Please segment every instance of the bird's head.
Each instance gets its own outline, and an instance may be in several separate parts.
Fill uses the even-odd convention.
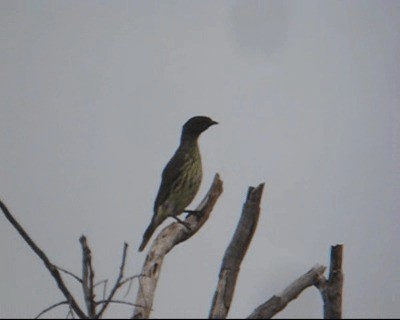
[[[205,116],[196,116],[191,118],[184,124],[182,132],[182,135],[187,136],[197,137],[204,131],[213,125],[218,124],[218,122],[214,121],[210,118]]]

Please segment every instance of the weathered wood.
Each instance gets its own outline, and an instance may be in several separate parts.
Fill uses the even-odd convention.
[[[286,307],[288,303],[297,298],[300,293],[307,288],[314,285],[319,282],[326,268],[325,266],[316,265],[305,274],[296,280],[283,291],[280,295],[274,296],[264,303],[255,309],[248,319],[269,319],[271,318]]]
[[[218,319],[223,319],[227,316],[232,301],[237,278],[239,273],[240,265],[246,253],[257,226],[260,210],[260,205],[264,184],[262,183],[256,188],[250,187],[243,207],[242,214],[232,239],[225,253],[219,275],[219,279],[212,303],[209,315],[209,318]]]
[[[184,222],[190,229],[186,228],[182,223],[174,222],[162,230],[153,242],[149,250],[142,268],[142,272],[139,278],[139,286],[136,298],[136,305],[132,318],[148,318],[152,308],[155,292],[162,265],[165,255],[177,245],[193,236],[204,224],[208,219],[211,212],[216,202],[223,190],[223,183],[217,173],[209,190],[205,197],[196,209],[200,214],[187,216]]]
[[[87,307],[87,312],[90,319],[94,318],[96,314],[96,306],[94,292],[94,273],[92,265],[92,258],[91,251],[87,243],[86,237],[83,234],[80,239],[82,250],[82,286],[84,299]]]
[[[331,255],[329,279],[319,286],[320,291],[324,302],[324,319],[342,319],[342,296],[343,282],[344,276],[342,271],[343,249],[343,245],[339,244],[331,247]]]

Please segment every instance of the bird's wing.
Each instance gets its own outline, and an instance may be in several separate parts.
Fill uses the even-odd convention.
[[[154,213],[156,213],[159,207],[163,202],[167,200],[169,196],[172,189],[172,184],[179,179],[178,178],[182,173],[184,167],[185,157],[182,153],[182,151],[178,148],[174,155],[167,164],[162,173],[162,179],[156,199],[154,205]]]

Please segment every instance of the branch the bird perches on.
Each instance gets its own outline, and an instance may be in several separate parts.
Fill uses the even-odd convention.
[[[139,286],[136,301],[136,305],[132,318],[148,318],[152,308],[155,292],[165,255],[172,250],[174,246],[192,237],[204,224],[208,219],[213,208],[216,202],[223,190],[223,183],[218,173],[216,174],[208,192],[202,201],[195,210],[201,213],[196,215],[188,215],[184,221],[187,227],[181,223],[175,222],[167,226],[161,231],[153,242],[147,254],[142,270],[141,276],[139,279]]]
[[[116,282],[107,297],[104,291],[102,300],[95,300],[94,288],[101,283],[107,283],[107,279],[94,284],[94,271],[91,258],[91,251],[84,236],[80,238],[82,249],[82,278],[52,263],[45,253],[38,246],[12,215],[4,203],[0,201],[0,207],[7,219],[42,261],[54,279],[66,300],[56,303],[40,312],[37,318],[53,309],[66,304],[69,308],[68,315],[78,317],[82,319],[95,318],[101,318],[110,304],[124,304],[135,308],[132,318],[148,318],[152,309],[154,296],[164,257],[176,245],[190,238],[202,227],[209,217],[212,210],[223,189],[223,183],[217,173],[209,190],[202,202],[195,210],[202,214],[188,215],[185,220],[185,224],[179,223],[173,223],[164,228],[153,242],[147,255],[140,275],[124,278],[124,271],[128,245],[124,244],[122,260]],[[253,311],[248,318],[260,319],[272,317],[283,309],[304,290],[311,286],[316,287],[321,294],[324,305],[324,319],[340,319],[342,315],[342,306],[343,274],[342,268],[343,252],[343,245],[339,244],[331,247],[331,256],[329,277],[325,278],[323,274],[326,266],[316,265],[286,288],[281,294],[275,295]],[[219,279],[210,312],[210,318],[226,318],[232,300],[240,266],[255,231],[260,211],[260,204],[264,183],[256,187],[250,187],[247,196],[237,228],[227,249],[222,264]],[[126,284],[130,286],[134,278],[139,280],[138,291],[135,303],[113,299],[116,291]],[[81,308],[76,298],[72,295],[61,276],[60,271],[70,276],[82,286],[86,311]]]

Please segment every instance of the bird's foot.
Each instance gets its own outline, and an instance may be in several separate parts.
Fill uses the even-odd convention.
[[[185,210],[184,212],[189,214],[185,217],[187,218],[192,215],[196,216],[197,220],[200,220],[201,216],[202,218],[202,213],[204,213],[200,210]]]
[[[172,216],[177,222],[185,226],[188,230],[188,231],[192,231],[191,230],[189,223],[188,223],[184,221],[183,221],[177,217],[176,216]]]

